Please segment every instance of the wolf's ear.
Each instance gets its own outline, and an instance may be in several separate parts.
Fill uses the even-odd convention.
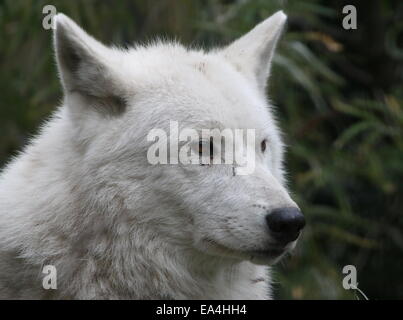
[[[267,79],[269,75],[271,62],[276,45],[286,21],[287,17],[281,10],[277,12],[256,26],[249,32],[232,43],[222,51],[225,57],[236,66],[237,69],[243,73],[249,78],[256,80],[259,87],[264,90],[266,85]]]
[[[113,60],[114,54],[111,49],[105,46],[83,31],[78,25],[65,15],[59,13],[56,17],[56,28],[54,32],[54,44],[56,55],[57,64],[66,95],[75,94],[81,95],[89,105],[95,105],[113,109],[120,108],[122,103],[122,88],[119,84],[111,66],[115,64]]]

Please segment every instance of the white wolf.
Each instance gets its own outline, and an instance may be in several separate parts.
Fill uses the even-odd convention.
[[[304,218],[285,188],[282,166],[283,143],[265,95],[266,83],[274,50],[286,20],[284,12],[278,12],[227,47],[206,51],[185,48],[179,44],[161,42],[127,49],[109,48],[94,39],[63,14],[57,14],[54,41],[57,63],[64,90],[64,102],[27,148],[4,169],[0,178],[0,298],[107,299],[266,299],[271,297],[269,267],[293,248],[304,224]],[[191,128],[254,128],[256,133],[256,166],[253,174],[240,176],[232,174],[232,167],[225,165],[151,165],[147,160],[147,151],[151,143],[145,138],[152,128],[168,129],[170,119]],[[57,289],[44,290],[42,268],[47,265],[53,265],[57,271]]]

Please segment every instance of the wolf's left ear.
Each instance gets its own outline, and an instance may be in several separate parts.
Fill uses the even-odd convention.
[[[276,45],[285,24],[287,17],[281,10],[277,12],[259,24],[246,34],[232,43],[227,47],[223,49],[222,53],[228,60],[234,64],[236,68],[248,77],[256,81],[260,89],[265,90],[267,79],[269,75],[270,71],[271,62]]]
[[[94,106],[98,110],[104,110],[113,111],[122,104],[122,86],[119,81],[113,66],[117,65],[116,56],[112,50],[96,40],[79,27],[75,22],[63,14],[59,13],[56,17],[56,28],[54,32],[54,44],[56,55],[57,64],[66,96],[68,97],[72,94],[77,94],[84,98],[84,105],[89,106]]]

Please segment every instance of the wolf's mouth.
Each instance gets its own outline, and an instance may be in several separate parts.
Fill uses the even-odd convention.
[[[286,247],[272,247],[267,249],[261,250],[251,250],[233,249],[221,244],[214,240],[205,238],[203,242],[206,245],[207,249],[217,255],[235,258],[238,258],[242,260],[248,260],[256,264],[270,265],[278,262],[284,254],[290,250]]]
[[[261,265],[273,264],[277,263],[288,251],[288,249],[284,248],[271,248],[273,249],[255,251],[251,252],[250,261],[256,264],[263,264]]]

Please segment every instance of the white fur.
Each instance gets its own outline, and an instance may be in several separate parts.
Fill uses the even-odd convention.
[[[279,259],[266,259],[252,253],[264,249],[270,239],[264,217],[271,209],[281,206],[296,206],[285,189],[282,168],[283,147],[278,129],[272,114],[272,107],[267,104],[264,89],[274,48],[286,19],[282,12],[278,12],[228,47],[207,52],[187,49],[176,43],[159,42],[126,50],[106,47],[88,35],[66,16],[58,14],[55,35],[55,50],[65,97],[63,104],[27,148],[4,169],[0,177],[0,298],[111,299],[153,298],[196,299],[265,299],[270,297],[268,268],[264,264],[273,263]],[[180,125],[196,128],[256,128],[257,157],[255,173],[247,176],[233,176],[228,166],[150,165],[147,161],[147,133],[154,127],[168,130],[169,120],[178,121]],[[42,267],[49,264],[57,267],[57,290],[43,290],[42,285]],[[268,139],[267,153],[259,152],[260,140]]]

